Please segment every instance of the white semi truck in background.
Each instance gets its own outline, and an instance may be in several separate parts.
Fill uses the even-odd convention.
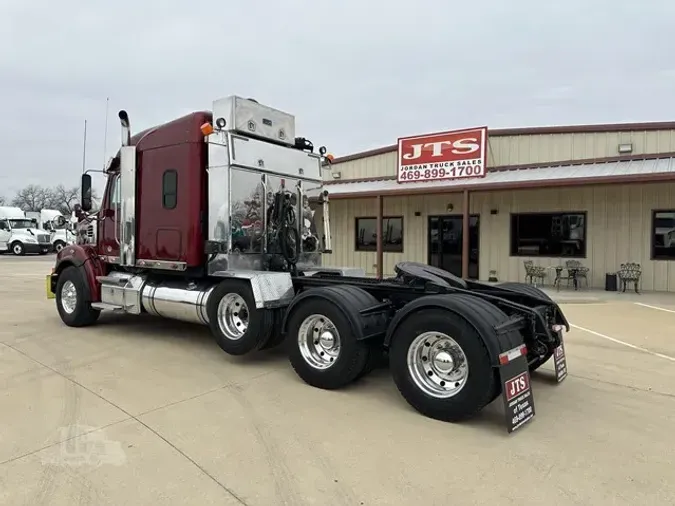
[[[44,230],[40,229],[35,221],[27,217],[24,211],[17,207],[0,207],[0,253],[12,252],[15,255],[21,256],[27,253],[37,253],[43,255],[49,253],[52,248],[51,234]]]
[[[66,246],[75,243],[75,234],[71,230],[71,222],[70,217],[66,218],[59,210],[51,209],[43,209],[38,212],[26,212],[27,218],[36,220],[38,228],[50,233],[52,250],[58,253]]]

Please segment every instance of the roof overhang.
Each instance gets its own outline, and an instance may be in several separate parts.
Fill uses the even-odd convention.
[[[508,190],[601,184],[642,183],[665,181],[675,181],[675,157],[569,165],[552,165],[546,167],[489,171],[483,178],[467,178],[443,181],[397,183],[395,178],[353,182],[328,181],[324,183],[331,199],[361,198],[365,197],[382,196],[455,193],[466,190],[475,191]]]

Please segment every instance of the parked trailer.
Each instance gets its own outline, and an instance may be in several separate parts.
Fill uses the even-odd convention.
[[[82,175],[82,197],[77,244],[63,248],[47,281],[47,296],[55,299],[59,315],[67,326],[82,327],[94,324],[102,311],[152,315],[208,325],[220,349],[231,355],[242,355],[286,343],[292,368],[305,383],[321,389],[340,389],[371,372],[386,353],[393,379],[405,400],[425,416],[452,422],[468,419],[502,394],[510,432],[535,416],[529,373],[554,356],[558,381],[567,375],[562,334],[570,328],[559,306],[540,290],[527,284],[509,283],[494,286],[460,278],[438,268],[411,262],[398,263],[391,279],[366,278],[362,269],[322,267],[322,256],[331,252],[329,195],[322,185],[322,171],[333,159],[322,146],[315,154],[312,142],[295,136],[295,117],[249,99],[230,97],[213,102],[213,111],[193,113],[131,137],[127,112],[121,111],[122,147],[106,169],[108,180],[100,211],[91,215],[91,177]]]

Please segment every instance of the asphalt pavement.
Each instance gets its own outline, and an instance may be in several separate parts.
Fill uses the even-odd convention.
[[[103,315],[97,326],[73,330],[60,323],[53,300],[45,299],[45,277],[54,262],[51,257],[0,257],[0,504],[9,506],[138,505],[358,506],[363,505],[572,505],[675,505],[675,447],[672,434],[675,423],[675,296],[609,297],[561,293],[563,307],[574,328],[566,335],[569,377],[561,384],[555,384],[550,362],[532,376],[536,418],[511,436],[505,432],[501,402],[497,400],[470,423],[450,424],[427,419],[411,409],[399,395],[386,369],[377,371],[346,390],[328,392],[309,387],[296,377],[281,350],[240,358],[227,356],[216,346],[206,328],[143,316]]]

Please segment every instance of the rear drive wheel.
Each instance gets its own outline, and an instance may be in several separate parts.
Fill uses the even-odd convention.
[[[25,248],[22,242],[17,241],[13,243],[12,242],[11,249],[13,254],[17,256],[24,256],[25,254]]]
[[[274,310],[273,315],[274,323],[272,332],[271,332],[268,340],[262,345],[261,350],[268,350],[273,349],[281,345],[284,341],[285,335],[281,331],[281,323],[283,319],[283,310]]]
[[[72,266],[66,268],[59,274],[57,283],[55,296],[57,308],[62,321],[68,326],[73,327],[82,327],[94,324],[100,316],[100,311],[92,308],[89,299],[89,291],[84,276],[79,268]]]
[[[508,289],[523,294],[541,298],[553,302],[550,296],[540,289],[529,284],[516,282],[507,282],[496,285],[502,288]],[[548,350],[545,354],[538,356],[533,362],[529,364],[529,368],[530,372],[537,370],[551,358],[553,354],[553,350]]]
[[[287,337],[290,363],[300,378],[308,384],[321,389],[340,389],[371,371],[375,362],[371,355],[377,352],[369,343],[357,340],[350,322],[359,311],[377,304],[377,299],[359,288],[347,286],[319,289],[338,292],[342,303],[345,308],[321,296],[307,298],[299,302],[289,317]]]
[[[455,313],[442,309],[431,308],[410,314],[395,331],[390,350],[390,368],[395,382],[400,392],[407,402],[422,414],[438,420],[455,422],[471,417],[493,400],[495,393],[499,391],[496,376],[493,371],[489,353],[481,337],[465,319]]]
[[[243,355],[260,349],[268,340],[273,328],[273,316],[271,310],[256,308],[252,290],[247,280],[223,280],[212,292],[207,303],[207,311],[209,319],[209,326],[216,341],[222,350],[231,355]]]

